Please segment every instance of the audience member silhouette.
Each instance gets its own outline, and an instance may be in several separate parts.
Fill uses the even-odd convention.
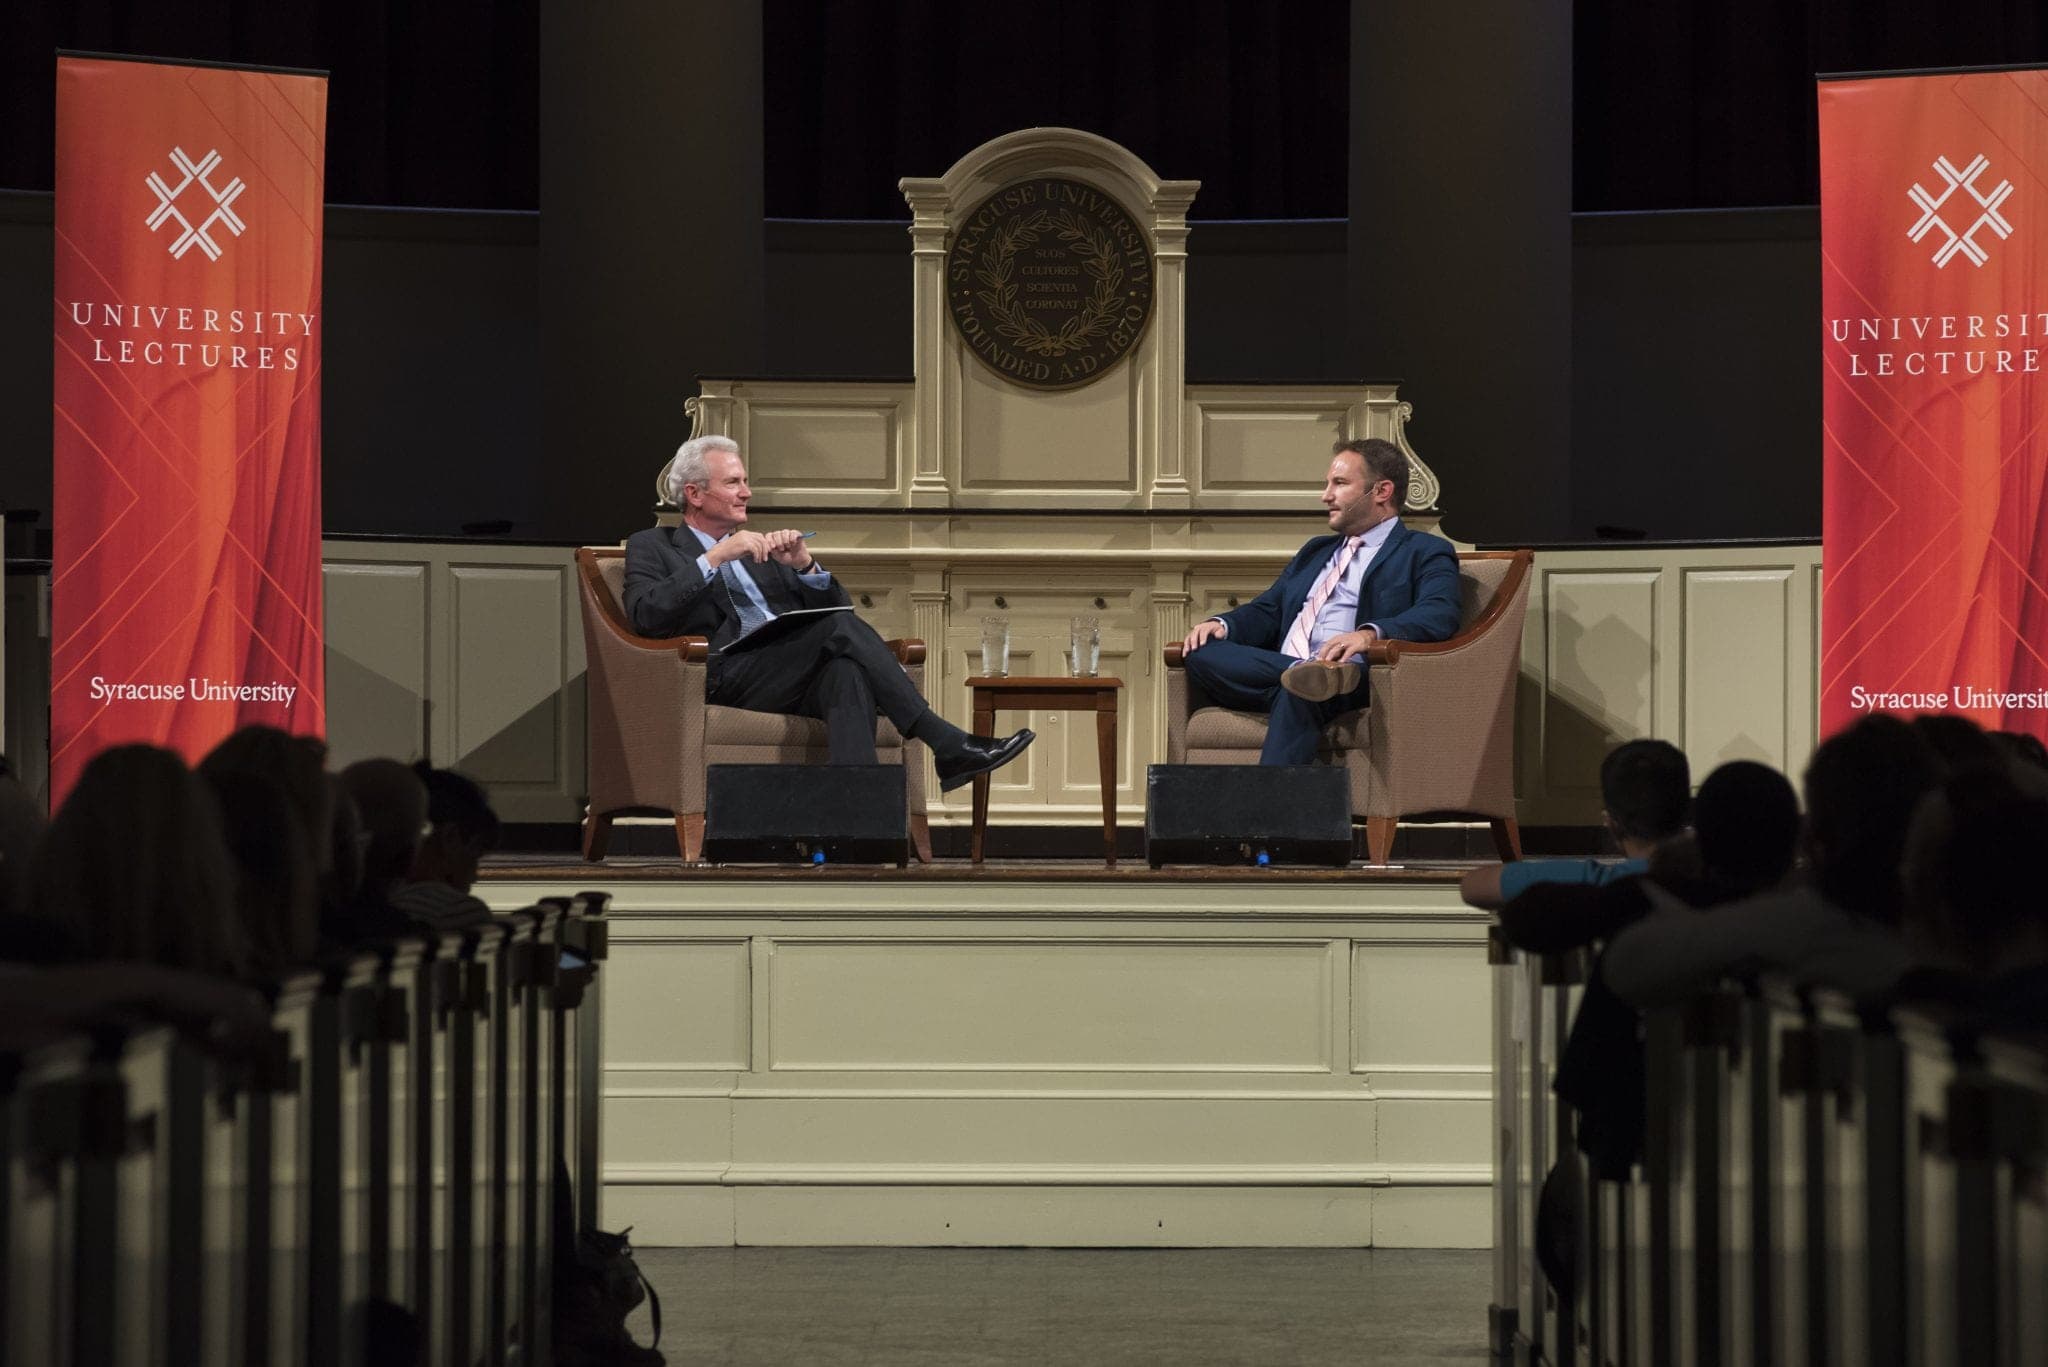
[[[135,743],[109,748],[88,763],[45,833],[30,865],[30,912],[66,932],[80,957],[99,960],[133,960],[227,976],[242,976],[253,960],[247,932],[235,909],[235,876],[213,793],[174,752]]]
[[[330,799],[331,823],[325,838],[330,852],[327,866],[320,879],[320,918],[323,928],[360,895],[363,882],[364,858],[370,835],[363,825],[356,803],[339,774],[325,775]]]
[[[1786,778],[1764,765],[1739,760],[1720,766],[1707,778],[1693,804],[1694,834],[1681,850],[1668,842],[1651,857],[1651,872],[1601,886],[1535,884],[1501,911],[1502,937],[1525,951],[1556,953],[1601,943],[1661,907],[1684,907],[1686,916],[1778,885],[1790,872],[1799,831],[1798,803]],[[1557,1093],[1581,1113],[1576,1139],[1597,1177],[1622,1179],[1642,1152],[1646,1080],[1637,1013],[1609,987],[1603,954],[1593,961],[1553,1083]]]
[[[2048,775],[2023,767],[2018,774],[1978,769],[1955,775],[1921,802],[1909,831],[1903,874],[1906,891],[1906,930],[1922,964],[1898,983],[1893,1002],[1944,1006],[1986,1028],[2037,1032],[2048,1028],[2048,916],[2042,908],[2033,857],[2048,845]]]
[[[197,766],[204,773],[225,769],[262,774],[279,785],[312,853],[316,873],[325,871],[328,860],[326,845],[331,815],[331,791],[326,770],[327,745],[317,737],[297,735],[262,724],[242,727],[221,741]]]
[[[1990,740],[2000,748],[2009,764],[2017,768],[2048,773],[2048,747],[2040,738],[2029,733],[2009,731],[1988,732]]]
[[[251,944],[251,970],[273,975],[311,960],[318,949],[318,890],[321,867],[331,859],[329,832],[333,817],[324,767],[325,744],[268,727],[250,725],[229,736],[202,760],[197,770],[213,790],[221,810],[227,842],[239,870],[238,908]]]
[[[1560,952],[1606,940],[1659,908],[1716,906],[1774,888],[1791,870],[1800,829],[1798,806],[1789,782],[1775,770],[1754,762],[1734,761],[1718,767],[1704,783],[1693,805],[1694,825],[1691,838],[1664,844],[1649,858],[1649,873],[1590,888],[1550,883],[1534,885],[1500,911],[1503,936],[1516,947],[1535,952]]]
[[[392,759],[367,759],[350,765],[339,775],[355,806],[364,831],[361,881],[355,898],[336,910],[322,929],[323,937],[333,948],[349,948],[371,941],[416,933],[417,924],[393,905],[392,896],[406,880],[426,830],[428,806],[425,788],[409,766]]]
[[[1919,730],[1893,716],[1873,714],[1819,746],[1806,772],[1807,821],[1804,840],[1811,883],[1746,899],[1706,916],[1664,909],[1617,934],[1603,959],[1609,986],[1638,1008],[1673,1003],[1712,989],[1721,979],[1774,971],[1865,997],[1886,991],[1911,965],[1899,928],[1901,901],[1899,855],[1914,807],[1939,777],[1939,759]]]
[[[406,882],[391,894],[393,905],[422,924],[438,929],[453,929],[487,922],[491,914],[485,903],[471,894],[481,858],[496,846],[501,825],[480,785],[453,770],[435,769],[421,761],[413,767],[428,795],[428,832],[419,845]]]
[[[1911,717],[1908,724],[1924,740],[1935,757],[1941,777],[1970,770],[2004,770],[2007,763],[2007,752],[1993,736],[1968,717],[1951,713],[1922,713]]]
[[[1619,744],[1604,757],[1600,771],[1604,825],[1622,852],[1621,860],[1543,859],[1484,865],[1465,875],[1460,890],[1467,904],[1491,910],[1500,908],[1536,883],[1601,884],[1645,872],[1652,849],[1684,832],[1691,801],[1689,766],[1683,752],[1663,740],[1641,739]]]

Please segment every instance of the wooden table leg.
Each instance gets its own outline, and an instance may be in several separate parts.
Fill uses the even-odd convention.
[[[1116,693],[1110,691],[1097,699],[1098,758],[1103,810],[1103,825],[1107,865],[1113,869],[1117,864],[1117,746],[1118,714]]]
[[[971,863],[980,864],[984,861],[985,835],[988,813],[991,778],[987,773],[972,779],[972,792]],[[995,709],[993,703],[993,697],[976,690],[973,712],[975,734],[985,736],[993,735]]]

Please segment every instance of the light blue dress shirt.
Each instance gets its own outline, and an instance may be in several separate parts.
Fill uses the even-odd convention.
[[[1349,563],[1341,580],[1322,607],[1310,632],[1311,654],[1331,637],[1351,631],[1362,625],[1378,630],[1376,623],[1357,623],[1356,619],[1362,582],[1368,568],[1399,522],[1398,516],[1385,519],[1362,534],[1361,544]],[[1362,654],[1354,654],[1348,658],[1355,661],[1364,659]]]
[[[742,568],[739,560],[728,561],[714,570],[708,560],[708,552],[720,540],[685,522],[685,527],[698,539],[705,553],[697,557],[697,566],[707,582],[716,574],[722,578],[729,591],[736,588],[738,592],[731,597],[740,617],[740,636],[744,637],[778,615],[769,607],[755,579]],[[831,573],[818,567],[813,556],[813,570],[798,575],[801,581],[811,588],[823,588],[830,583]]]

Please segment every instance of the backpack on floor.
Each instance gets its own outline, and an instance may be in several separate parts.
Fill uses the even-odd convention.
[[[665,1358],[656,1350],[663,1330],[659,1297],[634,1259],[629,1240],[630,1229],[616,1233],[589,1229],[578,1234],[572,1258],[558,1270],[555,1292],[555,1356],[558,1367],[593,1367],[597,1364],[621,1364],[625,1367],[665,1367]],[[626,1325],[626,1318],[645,1300],[650,1306],[655,1344],[643,1347],[636,1343]]]

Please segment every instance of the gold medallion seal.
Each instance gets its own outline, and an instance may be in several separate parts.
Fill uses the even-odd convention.
[[[1100,377],[1139,342],[1153,308],[1153,273],[1149,242],[1140,226],[1115,198],[1083,181],[1043,177],[1011,183],[987,196],[958,227],[947,258],[947,307],[965,343],[985,365],[1008,380],[1038,390],[1083,386]]]

